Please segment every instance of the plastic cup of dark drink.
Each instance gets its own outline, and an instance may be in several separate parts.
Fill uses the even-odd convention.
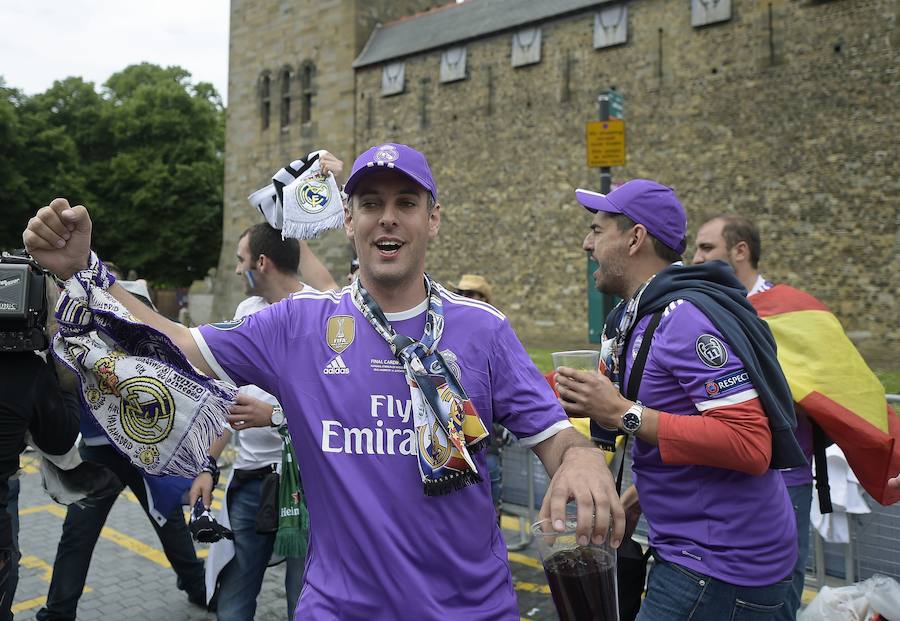
[[[616,550],[608,544],[609,538],[602,544],[578,545],[575,532],[576,520],[574,514],[568,514],[564,531],[554,531],[549,520],[538,521],[532,528],[554,603],[561,621],[619,621],[616,569]]]

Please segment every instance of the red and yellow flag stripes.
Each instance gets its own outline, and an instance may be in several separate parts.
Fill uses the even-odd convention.
[[[779,285],[749,298],[759,314],[769,324],[777,343],[777,356],[790,386],[794,400],[842,449],[850,466],[867,492],[880,503],[886,505],[900,501],[900,490],[886,488],[887,479],[900,473],[900,417],[887,405],[882,385],[845,334],[837,318],[815,297],[786,285]]]

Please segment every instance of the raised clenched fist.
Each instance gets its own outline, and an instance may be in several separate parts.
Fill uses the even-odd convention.
[[[92,223],[85,207],[80,205],[71,208],[66,199],[56,198],[49,205],[40,209],[34,217],[30,219],[27,227],[23,234],[23,240],[26,250],[44,267],[60,278],[66,279],[76,272],[87,267],[89,259]]]

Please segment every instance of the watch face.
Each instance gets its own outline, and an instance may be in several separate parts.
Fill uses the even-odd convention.
[[[629,411],[623,415],[623,426],[625,430],[629,432],[633,432],[637,430],[640,426],[641,422],[641,417],[637,414],[633,412]]]
[[[284,412],[280,409],[276,409],[272,411],[271,419],[271,423],[273,426],[277,426],[281,425],[284,421],[285,415],[284,417]]]

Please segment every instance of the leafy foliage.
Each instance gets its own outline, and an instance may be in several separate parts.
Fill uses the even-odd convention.
[[[192,84],[190,74],[180,67],[161,67],[147,63],[132,65],[110,77],[100,92],[77,76],[56,82],[45,92],[28,98],[0,82],[0,200],[4,214],[0,227],[0,248],[21,247],[21,231],[35,211],[58,195],[87,206],[94,222],[93,246],[102,255],[127,270],[132,269],[158,284],[187,285],[217,263],[221,235],[224,134],[224,111],[220,97],[210,83]]]

